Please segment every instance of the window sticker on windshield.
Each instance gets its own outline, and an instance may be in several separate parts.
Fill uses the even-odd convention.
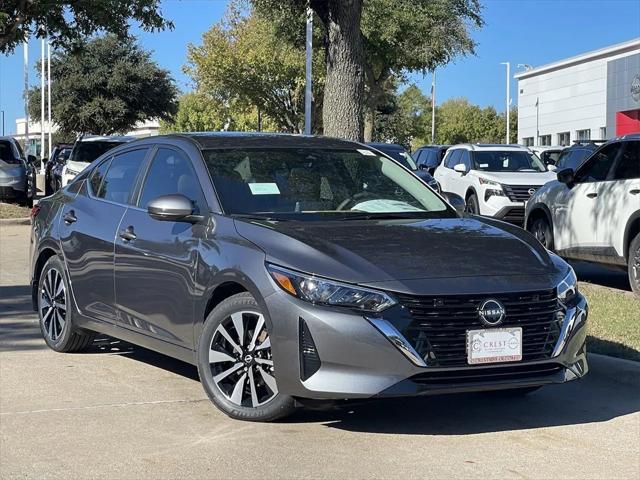
[[[263,195],[280,194],[279,188],[276,183],[248,183],[249,187],[253,195]]]
[[[373,151],[364,149],[357,149],[358,152],[363,155],[370,156],[376,156],[376,155]]]
[[[478,165],[481,167],[479,168],[488,168],[489,166],[489,164],[487,163],[483,164]]]

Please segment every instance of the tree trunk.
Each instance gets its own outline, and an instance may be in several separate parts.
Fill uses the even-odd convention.
[[[325,83],[323,110],[324,135],[359,141],[363,141],[364,129],[364,50],[360,27],[363,0],[328,0],[328,9],[326,23],[328,35],[327,58],[327,71]]]
[[[376,108],[369,104],[366,108],[365,114],[364,129],[364,142],[372,142],[375,126],[375,122]]]

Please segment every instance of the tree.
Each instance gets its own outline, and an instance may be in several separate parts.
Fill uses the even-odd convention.
[[[162,17],[159,8],[160,0],[93,0],[71,1],[47,0],[3,0],[0,18],[0,52],[7,54],[11,53],[17,45],[34,35],[40,39],[49,34],[54,48],[74,48],[82,44],[84,40],[98,31],[114,34],[121,39],[128,37],[131,20],[138,22],[141,28],[148,31],[160,30],[166,28],[173,28],[173,24]]]
[[[483,25],[479,0],[310,0],[309,4],[324,25],[324,43],[326,50],[326,84],[323,113],[325,134],[361,140],[372,135],[377,107],[386,101],[385,92],[389,87],[388,82],[404,79],[405,73],[432,70],[437,66],[449,62],[457,55],[473,53],[475,44],[470,35],[470,28]],[[252,0],[258,11],[272,20],[282,36],[295,39],[300,45],[307,0]],[[367,110],[367,130],[365,136],[363,104]]]
[[[273,25],[254,14],[242,15],[233,3],[225,18],[204,34],[202,46],[188,46],[188,64],[184,70],[195,80],[198,91],[206,94],[221,105],[225,105],[237,113],[260,109],[260,114],[270,120],[278,131],[301,133],[304,129],[305,51],[275,36]],[[320,110],[323,86],[323,77],[320,73],[314,79],[313,123],[317,130],[320,126]],[[322,51],[315,54],[316,72],[323,61]]]
[[[106,135],[129,131],[139,122],[151,119],[169,119],[176,111],[177,89],[168,71],[161,69],[150,59],[150,53],[143,50],[131,39],[120,40],[112,35],[94,39],[84,44],[80,50],[73,52],[58,51],[53,54],[51,62],[52,88],[52,119],[62,132],[81,134],[88,133]],[[36,119],[40,114],[40,98],[39,87],[30,92],[30,113]]]
[[[235,131],[254,131],[259,129],[257,107],[242,105],[235,101],[226,105],[208,94],[196,91],[184,95],[179,99],[177,113],[169,120],[161,122],[161,129],[163,133],[174,132],[219,131],[230,130]],[[261,122],[261,130],[273,131],[278,128],[271,119],[262,117]]]

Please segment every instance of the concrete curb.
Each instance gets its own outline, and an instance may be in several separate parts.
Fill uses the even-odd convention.
[[[616,382],[636,387],[640,387],[640,362],[633,361],[594,353],[588,353],[588,359],[590,371],[588,375],[593,374],[605,376],[612,379]]]
[[[0,226],[9,225],[30,225],[32,220],[28,217],[25,218],[18,218],[0,219]]]

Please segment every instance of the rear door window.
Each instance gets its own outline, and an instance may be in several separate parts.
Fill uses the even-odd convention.
[[[127,204],[131,203],[131,198],[139,173],[148,149],[137,149],[120,154],[116,156],[111,160],[107,173],[102,181],[96,196],[100,198],[122,204]]]

